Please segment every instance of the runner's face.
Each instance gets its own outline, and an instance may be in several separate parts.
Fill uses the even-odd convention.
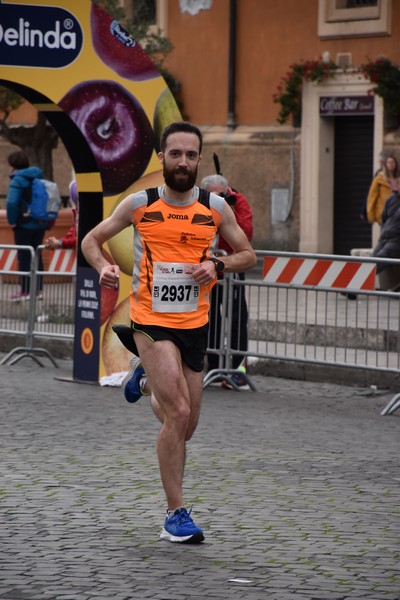
[[[198,137],[194,134],[185,132],[178,132],[168,136],[165,152],[158,154],[163,165],[163,173],[166,185],[176,191],[182,193],[188,191],[195,185],[200,158]]]

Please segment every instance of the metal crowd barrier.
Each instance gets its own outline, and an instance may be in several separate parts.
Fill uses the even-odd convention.
[[[207,372],[204,379],[204,387],[221,379],[229,382],[234,389],[239,389],[232,376],[240,370],[232,367],[235,357],[245,357],[249,363],[257,359],[279,360],[396,373],[400,371],[400,260],[355,256],[345,256],[265,251],[257,251],[258,265],[243,281],[229,274],[215,285],[219,293],[215,305],[211,305],[210,312],[221,311],[221,330],[210,332],[207,353],[218,357],[218,367]],[[56,367],[54,359],[46,349],[34,347],[34,340],[42,336],[74,339],[74,329],[76,256],[72,250],[45,251],[52,253],[49,270],[38,271],[39,253],[44,251],[44,246],[39,247],[36,252],[30,247],[0,245],[0,331],[25,337],[25,346],[15,348],[3,358],[0,364],[13,363],[28,355],[41,364],[36,355],[47,355]],[[12,303],[11,297],[19,288],[19,278],[23,275],[30,277],[31,293],[29,302]],[[31,253],[31,265],[29,273],[18,272],[17,249],[25,249]],[[239,316],[243,307],[248,313],[247,341],[241,344]],[[397,394],[381,414],[391,414],[400,407],[400,394]],[[36,294],[38,277],[44,277],[43,300],[37,300]],[[250,389],[256,390],[250,376],[240,371]],[[375,271],[378,266],[386,266],[378,277]]]
[[[233,376],[237,374],[244,380],[244,384],[256,392],[256,387],[247,372],[233,367],[233,357],[237,355],[241,358],[247,351],[234,349],[244,347],[242,343],[239,323],[235,322],[234,315],[236,311],[235,306],[239,308],[238,315],[241,311],[242,296],[235,302],[234,274],[226,274],[223,279],[217,281],[211,296],[209,319],[210,323],[207,354],[218,358],[218,367],[207,370],[203,382],[203,388],[213,383],[227,382],[235,391],[240,389]],[[221,325],[216,326],[217,322]]]
[[[270,359],[398,373],[400,365],[400,294],[396,290],[400,289],[400,260],[361,257],[262,251],[257,251],[258,266],[243,282],[231,277],[224,290],[223,304],[227,307],[225,329],[221,334],[219,355],[221,368],[228,368],[235,355],[245,355],[249,361],[256,359]],[[248,351],[232,349],[228,334],[234,324],[230,321],[232,314],[228,311],[237,287],[244,287],[249,316],[248,321]],[[390,414],[400,406],[400,395],[383,414]],[[205,386],[218,379],[218,373],[206,374]],[[376,270],[377,265],[386,267],[377,277]]]
[[[35,250],[29,246],[0,245],[0,332],[25,337],[25,346],[18,346],[12,349],[2,360],[0,364],[14,364],[26,356],[30,357],[41,366],[43,365],[38,356],[47,356],[56,368],[57,364],[49,350],[35,345],[36,339],[44,336],[58,338],[74,338],[74,322],[76,254],[73,250],[61,250],[49,251],[51,258],[48,270],[39,271],[39,257],[46,247],[40,246]],[[30,272],[18,271],[17,251],[26,251],[30,253]],[[29,297],[18,299],[13,297],[20,289],[21,276],[29,279]],[[40,294],[37,294],[39,278],[43,279],[43,288]]]
[[[44,271],[37,271],[37,277],[43,277],[44,281],[43,290],[43,301],[38,307],[37,314],[34,324],[33,333],[36,338],[45,336],[51,338],[74,339],[75,298],[76,286],[76,268],[77,260],[76,251],[72,249],[63,249],[49,250],[40,245],[37,250],[37,256],[44,251],[49,254],[49,262],[48,269]]]
[[[261,281],[247,280],[245,284],[250,313],[249,325],[251,342],[248,355],[328,365],[393,372],[398,372],[400,364],[399,341],[400,305],[398,292],[379,289],[381,277],[377,278],[375,268],[378,264],[384,266],[400,266],[400,260],[326,255],[258,251],[257,256],[263,262]],[[244,285],[240,281],[233,285]]]
[[[241,315],[241,301],[245,302],[244,294],[238,300],[235,296],[235,288],[231,292],[232,280],[236,278],[238,274],[225,274],[222,279],[218,280],[211,293],[209,315],[209,329],[207,349],[207,364],[214,356],[218,365],[211,366],[207,365],[207,370],[203,382],[203,388],[213,383],[220,383],[224,381],[232,388],[236,390],[240,389],[233,376],[238,373],[246,386],[255,391],[256,387],[246,371],[233,367],[233,348],[247,348],[247,339],[243,341],[235,319],[237,309]],[[227,256],[227,251],[219,249],[215,252],[215,256]],[[241,352],[238,359],[242,358]]]

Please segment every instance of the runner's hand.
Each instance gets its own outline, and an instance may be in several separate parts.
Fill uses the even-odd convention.
[[[195,266],[192,275],[195,280],[199,283],[204,285],[208,285],[216,279],[217,275],[214,263],[211,261],[207,260]]]
[[[120,269],[119,269],[118,265],[108,265],[103,267],[100,273],[99,283],[104,287],[112,289],[117,289],[119,286]]]

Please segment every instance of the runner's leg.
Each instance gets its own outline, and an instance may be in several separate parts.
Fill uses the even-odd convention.
[[[154,399],[152,406],[162,423],[157,442],[157,451],[162,482],[167,498],[168,508],[177,508],[183,506],[182,487],[185,458],[185,441],[191,437],[198,421],[201,401],[203,373],[195,373],[183,364],[179,350],[171,341],[165,340],[154,342],[141,332],[136,332],[134,336]]]

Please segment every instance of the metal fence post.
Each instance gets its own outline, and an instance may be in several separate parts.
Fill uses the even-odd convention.
[[[42,356],[47,356],[55,367],[59,367],[51,354],[46,348],[34,347],[34,329],[36,310],[36,304],[37,300],[36,296],[39,258],[40,247],[35,251],[33,247],[29,246],[9,246],[9,248],[15,248],[18,250],[24,250],[29,251],[31,255],[29,276],[27,272],[17,271],[10,271],[16,275],[26,276],[30,278],[28,312],[26,324],[26,345],[13,348],[1,361],[0,365],[6,364],[13,365],[23,358],[28,357],[32,358],[39,366],[43,367],[44,365],[39,359],[37,355]],[[4,248],[7,246],[0,246]]]
[[[232,348],[231,336],[232,326],[232,314],[234,287],[233,273],[224,275],[222,286],[221,319],[221,331],[219,343],[219,368],[210,370],[205,376],[203,382],[203,388],[213,383],[222,380],[227,381],[234,390],[241,390],[232,379],[232,374],[239,373],[244,378],[251,389],[255,392],[256,388],[247,373],[231,368]]]

